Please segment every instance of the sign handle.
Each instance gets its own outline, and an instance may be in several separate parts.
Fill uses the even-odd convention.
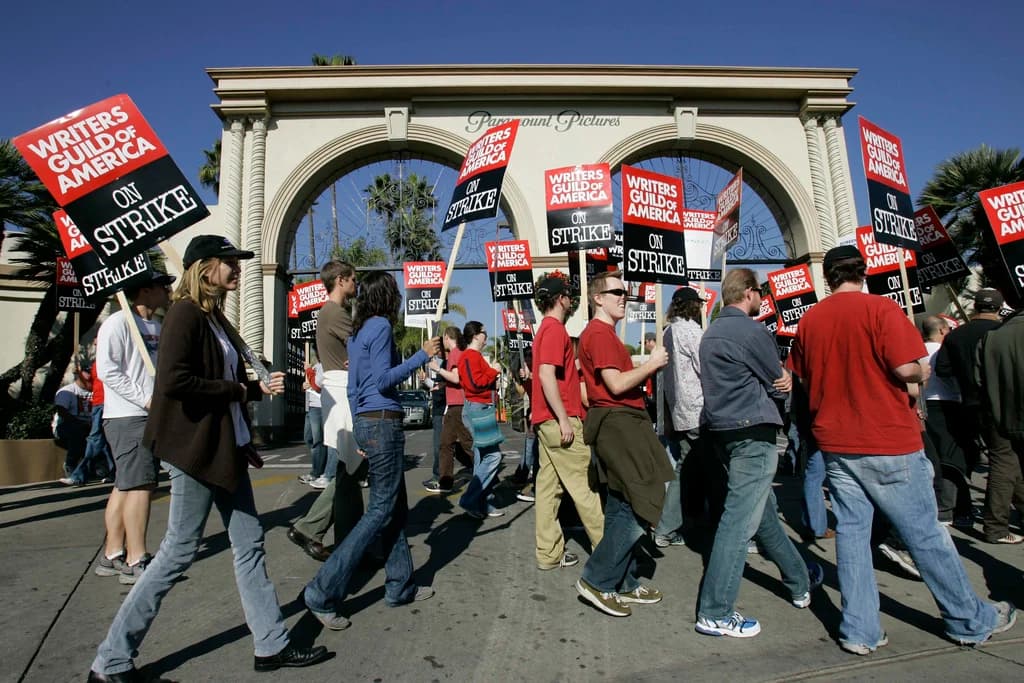
[[[462,222],[458,226],[455,239],[450,253],[447,267],[434,320],[435,323],[439,325],[443,314],[444,307],[458,252],[464,234],[466,223]],[[440,359],[445,360],[445,352],[443,342],[440,346]],[[433,339],[433,330],[430,326],[430,321],[428,320],[428,331]]]
[[[76,368],[77,368],[79,364],[78,361],[80,349],[80,315],[78,311],[74,311],[73,314],[73,356]]]
[[[151,377],[155,377],[155,368],[152,359],[139,330],[132,308],[123,291],[118,291],[116,297],[124,313],[130,336],[136,348],[139,352],[142,358],[147,374]]]
[[[702,281],[699,288],[699,294],[701,301],[700,311],[701,313],[701,327],[706,330],[708,325],[708,315],[706,303],[706,284]]]
[[[310,356],[310,342],[305,340],[304,351],[304,364],[309,366]]]
[[[589,321],[588,283],[586,276],[586,249],[577,249],[578,258],[580,291],[580,307],[583,313],[584,321]]]
[[[906,312],[911,323],[914,323],[913,305],[911,301],[908,274],[905,261],[905,249],[901,247],[898,249],[899,255],[899,262]]]
[[[950,283],[947,281],[946,286],[952,301],[961,317],[964,322],[968,321],[968,317],[962,305],[956,292]]]

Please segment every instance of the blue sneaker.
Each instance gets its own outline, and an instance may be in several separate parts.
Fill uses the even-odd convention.
[[[704,617],[699,617],[694,629],[699,633],[712,636],[729,636],[739,638],[747,638],[755,636],[760,632],[760,625],[756,619],[743,617],[739,612],[734,612],[729,618],[716,620]]]
[[[824,575],[822,567],[817,562],[809,562],[807,565],[809,580],[809,590],[801,595],[793,598],[791,603],[798,608],[805,608],[809,606],[811,601],[811,593],[823,584]]]

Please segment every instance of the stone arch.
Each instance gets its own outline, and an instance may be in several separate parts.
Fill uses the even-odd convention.
[[[606,151],[597,161],[607,163],[614,169],[631,157],[661,150],[677,150],[706,152],[744,169],[744,181],[764,198],[766,206],[773,210],[777,208],[783,214],[774,216],[781,228],[790,231],[795,251],[790,257],[821,251],[821,241],[813,201],[796,175],[772,152],[754,140],[736,131],[697,121],[695,139],[680,139],[676,125],[668,124],[650,127],[623,139]]]
[[[287,263],[291,242],[305,210],[308,198],[318,196],[338,175],[365,163],[393,157],[396,152],[408,152],[458,169],[471,142],[453,133],[431,126],[409,123],[407,139],[398,143],[389,139],[386,124],[370,125],[337,137],[315,150],[292,169],[268,206],[262,229],[262,246],[265,262]],[[533,234],[525,197],[512,178],[505,176],[500,204],[515,234]],[[448,198],[438,198],[443,204]]]

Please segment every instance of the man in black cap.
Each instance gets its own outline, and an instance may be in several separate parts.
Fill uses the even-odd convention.
[[[155,380],[147,370],[142,353],[147,353],[155,366],[161,323],[153,317],[158,309],[167,307],[171,285],[176,278],[153,270],[149,281],[125,291],[132,307],[114,313],[105,320],[98,331],[96,345],[97,373],[105,389],[103,429],[110,446],[116,466],[115,484],[108,499],[105,512],[106,546],[94,571],[99,576],[118,576],[120,584],[134,585],[152,558],[146,549],[146,530],[149,518],[151,495],[157,484],[158,461],[142,442]],[[142,350],[134,343],[129,327],[129,311],[146,347]]]
[[[922,338],[899,306],[885,297],[862,292],[867,265],[857,248],[843,245],[827,252],[822,266],[832,294],[810,309],[801,320],[788,362],[806,390],[813,435],[825,458],[835,515],[837,564],[842,603],[839,643],[848,652],[864,656],[889,643],[879,616],[879,597],[871,559],[870,533],[876,507],[887,517],[907,548],[941,612],[947,637],[961,645],[976,645],[1014,625],[1017,611],[1009,602],[989,603],[973,590],[950,534],[939,524],[933,485],[933,467],[925,455],[919,419],[910,405],[907,384],[924,382],[930,374]]]
[[[954,378],[960,390],[962,407],[961,418],[950,423],[950,431],[964,452],[968,477],[980,459],[979,438],[984,441],[989,456],[989,477],[984,507],[983,534],[988,543],[1018,544],[1024,541],[1024,536],[1010,532],[1008,525],[1011,500],[1019,507],[1024,507],[1024,484],[1021,480],[1020,466],[1008,440],[1002,436],[994,426],[989,413],[983,409],[980,392],[975,377],[977,367],[975,350],[986,335],[1001,324],[998,312],[1005,301],[999,291],[989,288],[977,290],[974,299],[974,312],[970,321],[950,332],[945,338],[935,358],[935,373],[941,377]]]

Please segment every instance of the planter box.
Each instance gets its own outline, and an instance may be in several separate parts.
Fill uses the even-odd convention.
[[[0,440],[0,486],[8,486],[56,480],[64,476],[63,466],[65,450],[57,446],[53,439],[27,439],[23,440]]]

